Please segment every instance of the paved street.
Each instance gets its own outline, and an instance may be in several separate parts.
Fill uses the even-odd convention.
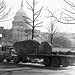
[[[0,75],[75,75],[75,66],[69,67],[71,66],[63,68],[62,67],[58,68],[48,67],[44,67],[43,65],[37,64],[33,64],[29,63],[25,64],[18,64],[18,65],[11,63],[10,64],[5,62],[4,63],[0,63]]]

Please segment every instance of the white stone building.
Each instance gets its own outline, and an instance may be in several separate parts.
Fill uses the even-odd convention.
[[[12,23],[12,37],[13,41],[22,41],[30,38],[29,32],[30,28],[31,27],[27,24],[28,18],[27,20],[27,16],[24,10],[23,9],[23,0],[22,0],[20,9],[17,11],[14,17],[14,19]],[[24,16],[24,17],[23,18],[23,16]]]

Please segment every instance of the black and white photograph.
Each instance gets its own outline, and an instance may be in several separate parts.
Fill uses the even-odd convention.
[[[0,0],[0,75],[75,75],[75,0]]]

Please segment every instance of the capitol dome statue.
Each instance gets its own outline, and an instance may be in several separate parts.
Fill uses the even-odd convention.
[[[26,32],[30,30],[30,26],[27,24],[28,18],[26,17],[28,17],[26,13],[23,9],[23,0],[21,2],[21,7],[20,8],[16,13],[14,17],[14,20],[12,22],[12,31],[13,39],[18,41],[22,41],[26,39],[28,39],[28,33],[30,32]],[[24,19],[23,17],[24,15]],[[30,36],[29,35],[29,37],[30,37]]]

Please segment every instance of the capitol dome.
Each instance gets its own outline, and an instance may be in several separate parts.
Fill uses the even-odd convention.
[[[16,12],[14,19],[15,22],[22,22],[23,21],[23,17],[24,15],[27,20],[27,17],[26,13],[23,9],[23,0],[22,0],[20,9]]]
[[[24,8],[20,8],[17,12],[15,16],[22,16],[20,15],[26,16],[26,14],[24,10],[22,9]]]

